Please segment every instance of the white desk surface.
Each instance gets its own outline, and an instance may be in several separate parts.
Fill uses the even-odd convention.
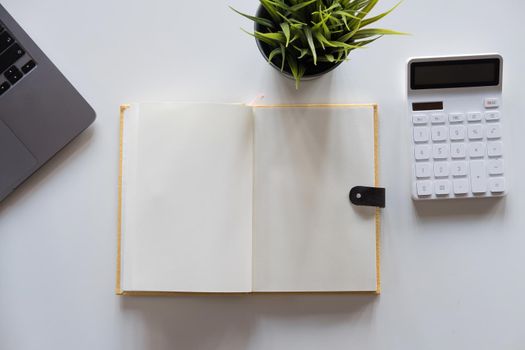
[[[380,25],[413,33],[407,37],[387,37],[356,53],[332,74],[303,85],[300,91],[270,68],[261,57],[252,39],[238,29],[251,24],[229,10],[227,4],[254,13],[257,1],[134,1],[2,0],[10,12],[94,107],[99,117],[94,125],[0,206],[0,350],[57,349],[365,349],[523,349],[525,341],[525,209],[524,164],[519,150],[525,149],[523,103],[525,48],[523,17],[525,4],[518,0],[483,2],[476,0],[407,0]],[[266,102],[377,102],[380,106],[380,128],[382,181],[388,190],[387,207],[384,211],[381,254],[383,291],[381,297],[344,295],[185,296],[169,298],[123,298],[114,296],[117,211],[118,109],[121,102],[148,100],[172,100],[237,102],[251,101],[257,94],[266,94]],[[487,200],[414,204],[410,198],[408,127],[405,103],[405,64],[409,56],[469,53],[498,52],[504,56],[504,91],[505,117],[510,136],[506,141],[507,171],[511,187],[509,197],[500,201]],[[395,0],[382,0],[379,7],[386,10]]]

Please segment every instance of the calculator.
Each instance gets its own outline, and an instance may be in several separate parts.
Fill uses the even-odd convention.
[[[499,197],[506,195],[504,144],[502,126],[506,117],[501,111],[503,59],[498,53],[478,55],[412,58],[408,63],[408,103],[411,134],[412,162],[412,197],[416,200]]]

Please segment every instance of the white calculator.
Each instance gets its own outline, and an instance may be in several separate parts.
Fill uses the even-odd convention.
[[[462,56],[412,58],[408,64],[408,102],[411,130],[413,170],[412,197],[417,200],[496,197],[506,195],[504,152],[504,143],[502,129],[505,117],[500,110],[502,103],[502,75],[503,61],[501,56],[497,54]]]

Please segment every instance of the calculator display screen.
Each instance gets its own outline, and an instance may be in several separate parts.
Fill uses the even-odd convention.
[[[412,90],[425,89],[456,88],[463,87],[472,87],[495,86],[499,85],[500,77],[500,60],[496,58],[488,59],[455,60],[427,62],[415,62],[411,64],[411,80],[410,82]]]

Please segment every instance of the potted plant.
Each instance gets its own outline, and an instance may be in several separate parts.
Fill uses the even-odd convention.
[[[384,35],[399,34],[403,33],[392,30],[368,27],[393,11],[400,3],[387,11],[372,17],[368,16],[379,0],[259,0],[260,4],[256,16],[251,16],[238,11],[230,7],[234,11],[254,22],[254,32],[249,34],[255,37],[259,50],[272,66],[286,76],[296,80],[296,88],[299,88],[300,81],[316,78],[334,69],[348,58],[349,53],[355,49],[362,48]]]

